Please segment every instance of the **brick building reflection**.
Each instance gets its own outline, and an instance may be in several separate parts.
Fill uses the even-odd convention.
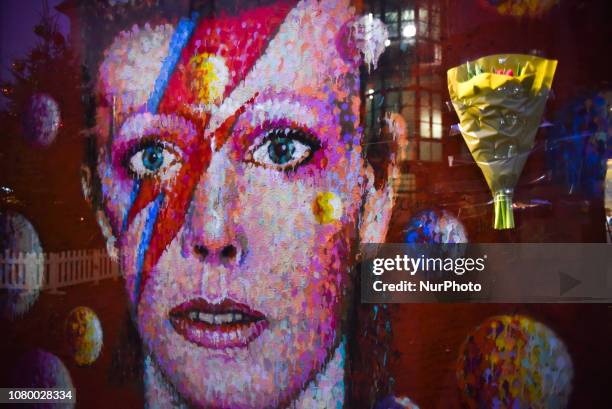
[[[446,14],[445,0],[421,1],[395,1],[373,0],[367,2],[366,10],[384,21],[389,33],[388,46],[375,72],[366,75],[364,94],[366,135],[377,135],[384,131],[384,118],[390,115],[403,123],[405,130],[399,134],[397,156],[401,175],[394,181],[399,217],[407,211],[426,207],[431,197],[428,191],[433,179],[446,164],[445,139],[449,126],[444,114],[444,103],[447,98],[446,76],[442,45]]]
[[[397,203],[388,241],[403,241],[402,231],[411,216],[423,209],[446,209],[458,217],[466,226],[471,241],[480,242],[522,241],[527,242],[556,242],[601,241],[605,239],[602,195],[596,193],[603,190],[603,176],[580,182],[583,186],[579,189],[571,188],[579,182],[570,183],[573,167],[585,168],[588,138],[579,137],[581,150],[574,154],[567,147],[568,134],[563,132],[563,123],[569,122],[568,130],[575,114],[567,107],[583,98],[589,99],[607,89],[604,72],[583,73],[586,66],[575,64],[575,54],[585,52],[583,48],[562,46],[550,39],[568,37],[569,26],[554,24],[555,17],[544,21],[501,18],[477,5],[445,0],[367,0],[364,5],[365,10],[385,22],[389,32],[388,46],[376,71],[364,72],[362,96],[364,103],[364,126],[370,143],[380,143],[378,136],[385,133],[385,117],[392,114],[405,124],[405,131],[401,134],[398,153],[400,176],[394,181]],[[448,91],[445,70],[466,60],[501,51],[520,53],[540,53],[558,59],[563,69],[553,85],[557,98],[548,101],[545,118],[551,121],[537,133],[536,143],[518,183],[515,201],[515,215],[518,219],[517,228],[507,232],[497,232],[490,228],[492,216],[490,191],[458,132],[450,130],[457,121],[456,115],[447,109]],[[576,11],[570,4],[556,10],[570,21]],[[578,94],[572,81],[578,80],[585,89]],[[596,10],[585,14],[595,15]]]

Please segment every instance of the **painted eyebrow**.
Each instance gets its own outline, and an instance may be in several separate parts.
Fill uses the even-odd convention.
[[[309,106],[298,101],[287,98],[285,99],[271,99],[262,101],[254,104],[248,111],[251,115],[251,125],[256,125],[266,121],[274,121],[278,120],[289,119],[293,122],[299,123],[308,128],[314,129],[318,123],[317,119],[312,113]]]
[[[164,114],[138,113],[127,118],[121,126],[119,132],[116,137],[129,140],[138,138],[157,131],[181,131],[181,133],[189,137],[194,137],[198,134],[195,125],[190,121],[180,115]]]

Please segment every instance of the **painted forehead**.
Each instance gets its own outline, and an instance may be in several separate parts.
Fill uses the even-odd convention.
[[[176,26],[165,25],[154,27],[135,28],[130,32],[120,34],[106,52],[104,61],[100,68],[100,90],[118,112],[182,112],[207,116],[213,130],[254,96],[288,92],[325,99],[322,88],[344,75],[357,72],[354,62],[347,59],[338,46],[338,38],[343,26],[354,17],[348,1],[322,1],[280,2],[272,6],[250,9],[237,15],[222,15],[201,21],[183,20]]]

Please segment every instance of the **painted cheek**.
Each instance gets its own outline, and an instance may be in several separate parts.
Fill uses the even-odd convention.
[[[101,162],[98,167],[98,173],[100,180],[102,197],[101,197],[105,215],[111,226],[113,235],[117,238],[121,238],[121,228],[126,210],[129,204],[130,191],[132,191],[133,181],[118,174],[114,170],[113,166],[108,162]],[[102,159],[107,157],[105,153],[101,153],[97,156]]]
[[[122,235],[127,234],[137,216],[146,208],[142,230],[138,235],[137,243],[131,244],[138,247],[135,258],[135,275],[132,299],[134,306],[138,304],[142,290],[149,276],[150,272],[157,263],[161,255],[175,237],[184,222],[185,217],[194,188],[200,177],[210,162],[211,151],[209,142],[203,142],[191,151],[172,183],[162,183],[153,178],[135,180],[122,226]]]

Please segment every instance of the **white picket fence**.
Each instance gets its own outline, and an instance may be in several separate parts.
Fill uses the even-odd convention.
[[[102,280],[110,278],[116,278],[120,276],[119,268],[116,262],[112,261],[104,249],[96,249],[92,250],[77,250],[54,253],[15,253],[7,251],[0,253],[0,289],[34,290],[38,289],[56,292],[61,288],[83,283],[92,282],[97,283]]]

